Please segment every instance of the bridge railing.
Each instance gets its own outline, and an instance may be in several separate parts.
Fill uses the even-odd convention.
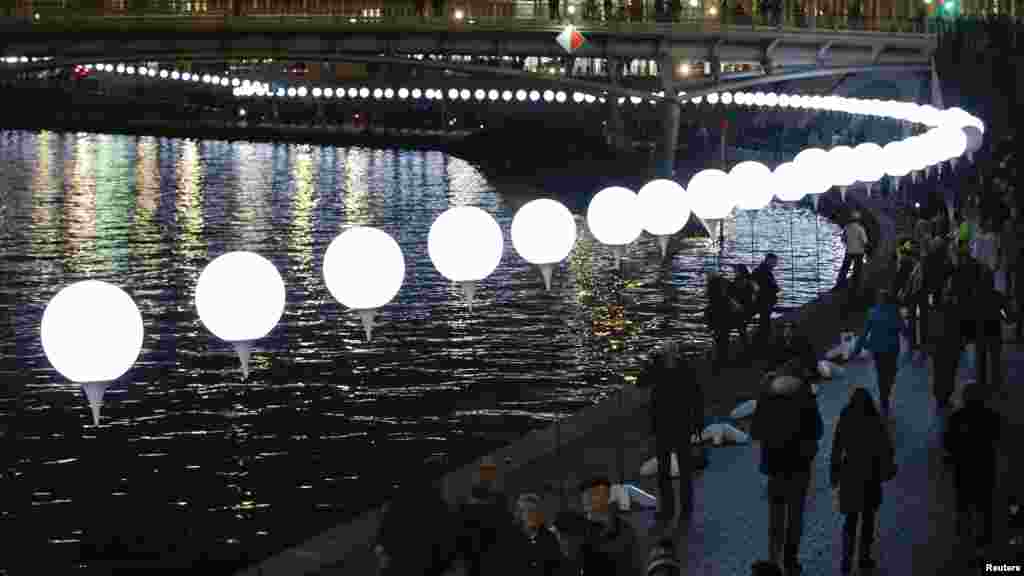
[[[820,16],[813,20],[802,16],[789,17],[778,27],[768,14],[750,16],[733,14],[715,15],[682,15],[667,18],[650,15],[640,18],[625,19],[581,18],[543,18],[503,14],[505,4],[471,5],[442,16],[433,16],[418,12],[415,7],[386,6],[376,14],[339,7],[325,7],[318,10],[288,11],[226,10],[189,14],[152,11],[126,13],[122,12],[69,10],[37,6],[32,13],[6,11],[4,21],[8,26],[31,27],[42,31],[48,28],[95,30],[155,30],[171,28],[178,30],[217,27],[239,31],[307,30],[381,27],[419,30],[537,32],[558,31],[570,22],[584,33],[639,34],[664,34],[729,30],[751,30],[791,32],[806,31],[876,34],[908,34],[919,36],[935,30],[931,21],[922,19],[888,19]]]

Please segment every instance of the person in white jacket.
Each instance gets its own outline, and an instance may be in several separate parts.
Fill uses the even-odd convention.
[[[862,284],[862,271],[866,249],[869,242],[866,231],[860,220],[860,215],[859,211],[852,211],[850,221],[844,228],[844,238],[846,245],[846,253],[837,277],[836,290],[846,288],[848,284],[847,275],[852,265],[853,270],[852,277],[851,297],[856,298],[861,294]]]

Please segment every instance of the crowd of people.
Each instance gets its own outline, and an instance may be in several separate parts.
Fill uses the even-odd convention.
[[[828,470],[836,511],[844,517],[841,539],[841,574],[868,573],[877,565],[872,553],[878,509],[883,502],[884,484],[898,475],[899,466],[891,430],[895,415],[891,395],[906,339],[911,362],[929,359],[945,465],[952,471],[958,537],[974,550],[978,561],[993,542],[993,505],[998,447],[1005,425],[1002,417],[985,403],[1002,391],[1001,325],[1016,319],[1024,288],[1019,265],[1024,228],[1007,202],[985,207],[969,201],[960,209],[916,222],[911,236],[898,243],[896,270],[889,285],[877,289],[851,357],[866,349],[873,359],[879,391],[877,401],[863,384],[854,382],[833,433]],[[638,567],[638,530],[609,503],[612,481],[601,476],[579,486],[581,512],[560,511],[552,521],[545,517],[544,498],[534,493],[519,494],[513,503],[494,487],[495,466],[487,465],[468,499],[453,510],[435,494],[422,492],[396,502],[383,518],[377,550],[385,574],[542,574],[546,575],[639,574],[668,576],[682,573],[673,537],[657,538]],[[768,558],[752,565],[752,575],[791,576],[802,574],[799,558],[804,513],[819,447],[826,433],[816,398],[817,354],[801,327],[788,321],[773,339],[770,313],[780,294],[773,273],[779,257],[769,253],[753,273],[737,264],[732,281],[716,274],[709,276],[707,320],[715,341],[714,365],[720,366],[726,358],[730,332],[738,328],[748,349],[747,324],[758,321],[758,354],[771,360],[751,423],[751,437],[760,443],[760,472],[766,477],[765,494],[768,501]],[[640,377],[651,390],[650,421],[658,472],[657,534],[685,533],[694,507],[693,478],[707,463],[707,452],[691,441],[705,426],[703,386],[695,370],[696,358],[682,354],[677,342],[669,342],[657,351]],[[847,291],[853,306],[872,293],[863,283],[863,259],[872,252],[870,238],[855,211],[844,228],[847,253],[835,289]],[[953,402],[962,351],[974,345],[977,381],[965,383],[961,402]],[[678,497],[672,481],[679,479]]]

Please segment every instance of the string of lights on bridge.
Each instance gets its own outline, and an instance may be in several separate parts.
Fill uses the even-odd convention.
[[[212,74],[203,74],[125,64],[108,64],[83,65],[84,70],[204,84],[213,87],[230,88],[234,96],[240,98],[277,98],[329,100],[395,100],[434,100],[494,102],[545,102],[587,104],[606,103],[605,96],[576,91],[510,89],[426,88],[371,88],[366,86],[332,87],[309,87],[305,85],[274,88],[266,82]],[[678,96],[682,102],[748,106],[816,110],[881,117],[921,124],[930,128],[939,126],[941,122],[934,114],[939,111],[931,107],[921,107],[913,103],[816,95],[786,94],[755,92],[722,92],[688,98],[684,92]],[[631,103],[638,106],[644,99],[638,96],[618,97],[618,104]],[[663,97],[665,92],[652,92],[652,97]],[[971,116],[973,125],[978,126],[981,121]],[[656,104],[656,100],[650,99],[649,104]]]

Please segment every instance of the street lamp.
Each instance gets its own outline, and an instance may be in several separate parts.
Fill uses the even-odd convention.
[[[528,202],[517,211],[513,219],[510,232],[513,246],[523,259],[540,267],[546,290],[550,290],[553,267],[567,257],[575,245],[577,234],[577,227],[574,217],[564,205],[554,200],[541,198]]]
[[[668,244],[671,236],[683,229],[691,217],[691,208],[684,188],[675,181],[666,179],[657,179],[649,182],[642,187],[637,194],[642,222],[643,229],[657,237],[662,258],[666,257]]]
[[[428,234],[428,255],[439,273],[463,288],[471,312],[476,288],[476,283],[493,273],[500,262],[504,246],[501,228],[492,216],[480,208],[469,206],[458,206],[445,211],[433,223]]]
[[[400,247],[390,235],[376,228],[356,226],[345,230],[331,242],[326,251],[323,264],[323,277],[328,290],[336,300],[356,313],[362,321],[367,341],[371,341],[375,310],[388,303],[396,296],[404,281],[405,269],[404,258]]]
[[[117,286],[97,280],[86,280],[69,285],[62,289],[51,299],[43,313],[40,329],[40,337],[44,352],[51,365],[66,378],[81,385],[87,396],[94,425],[99,426],[103,395],[109,384],[127,372],[139,357],[144,337],[144,329],[141,314],[131,297]]]
[[[195,306],[203,325],[215,336],[225,341],[231,342],[240,359],[244,380],[248,378],[251,342],[267,335],[279,322],[285,307],[285,284],[277,269],[269,260],[253,252],[237,251],[219,256],[207,265],[200,274],[195,291]]]
[[[591,200],[588,206],[586,217],[587,226],[591,233],[600,243],[611,246],[615,259],[616,269],[620,267],[622,258],[628,245],[642,233],[642,217],[637,195],[628,188],[613,186],[599,191]]]

